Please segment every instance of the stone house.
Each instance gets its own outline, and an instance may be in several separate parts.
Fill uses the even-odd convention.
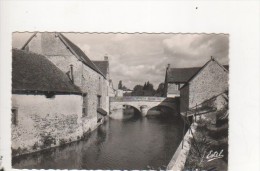
[[[194,107],[197,105],[199,105],[207,100],[213,98],[211,97],[217,96],[227,91],[228,91],[228,81],[229,75],[228,66],[224,66],[220,64],[217,60],[212,57],[209,61],[196,72],[180,89],[180,108],[181,112],[185,112]]]
[[[201,67],[185,68],[170,68],[170,64],[169,63],[166,69],[165,79],[164,88],[164,96],[167,97],[179,97],[180,95],[180,87],[181,87],[188,82],[188,81],[200,68]]]
[[[108,82],[106,75],[95,65],[81,49],[61,33],[50,33],[45,32],[41,33],[34,33],[21,49],[33,52],[44,55],[50,61],[64,73],[68,75],[74,84],[79,87],[84,94],[83,100],[82,111],[82,118],[83,132],[87,132],[94,129],[100,119],[102,115],[106,115],[109,111],[108,112],[109,107],[107,82]]]
[[[181,68],[170,68],[170,64],[169,63],[166,69],[165,79],[164,86],[164,91],[163,96],[171,98],[178,97],[180,96],[180,89],[183,85],[187,84],[192,77],[193,76],[203,67],[199,67]],[[228,70],[228,65],[223,65],[225,68],[226,69]]]
[[[84,94],[66,75],[45,57],[35,53],[14,49],[12,52],[12,130],[12,155],[14,156],[47,148],[59,145],[80,139],[83,135],[82,120],[82,107]]]

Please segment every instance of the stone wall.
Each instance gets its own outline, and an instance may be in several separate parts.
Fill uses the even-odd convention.
[[[175,111],[179,110],[178,109],[177,105],[178,107],[177,101],[167,102],[164,100],[160,101],[156,100],[152,101],[116,101],[114,97],[114,100],[111,100],[110,101],[110,109],[111,113],[110,117],[114,118],[118,118],[119,112],[121,112],[120,110],[124,109],[126,107],[124,106],[129,106],[133,107],[139,111],[143,115],[141,116],[146,116],[148,111],[153,108],[158,106],[162,106],[170,108]],[[165,98],[161,98],[159,99],[163,99]]]
[[[82,92],[86,93],[86,94],[83,106],[86,110],[86,114],[84,114],[83,123],[84,127],[83,131],[85,132],[92,128],[93,120],[97,120],[97,115],[98,99],[99,95],[101,100],[100,107],[109,112],[109,99],[107,98],[108,94],[108,88],[109,83],[103,76],[81,62],[77,57],[73,55],[70,51],[59,38],[60,37],[55,36],[55,33],[38,33],[36,37],[34,37],[28,45],[30,51],[44,55],[54,64],[66,74],[70,69],[70,65],[73,65],[73,70],[74,84],[81,88]]]
[[[228,90],[228,71],[224,70],[218,63],[212,60],[190,81],[188,86],[181,88],[181,112],[185,112],[188,108],[190,108],[194,107],[211,98],[222,93],[227,90]]]
[[[187,85],[181,89],[180,92],[180,111],[183,112],[187,111],[189,107],[189,85]]]
[[[35,151],[59,145],[80,139],[83,135],[82,126],[82,102],[83,100],[81,95],[56,95],[52,98],[48,98],[44,95],[24,95],[12,94],[12,108],[17,110],[16,124],[12,123],[12,147],[13,155],[17,155]]]
[[[206,100],[211,98],[222,93],[226,90],[228,90],[228,72],[226,71],[214,61],[210,61],[206,67],[202,69],[198,75],[192,80],[191,80],[189,89],[189,107],[193,107],[205,101]]]

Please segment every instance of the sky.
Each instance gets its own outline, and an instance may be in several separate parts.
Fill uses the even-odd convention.
[[[105,55],[109,56],[110,72],[110,76],[113,81],[114,87],[117,88],[119,82],[121,79],[125,86],[131,89],[136,85],[142,85],[148,81],[153,84],[156,89],[160,83],[164,82],[166,68],[168,63],[172,68],[191,67],[196,67],[203,66],[212,56],[223,65],[229,64],[229,60],[228,56],[229,52],[229,36],[226,34],[146,34],[142,33],[128,34],[111,33],[107,34],[103,33],[64,33],[64,35],[81,48],[91,60],[103,60]],[[32,34],[33,33],[13,33],[13,48],[21,48]]]

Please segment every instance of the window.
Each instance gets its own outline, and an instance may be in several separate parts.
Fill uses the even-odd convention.
[[[174,85],[174,90],[178,90],[179,89],[179,85],[177,84]]]
[[[85,93],[83,96],[83,101],[82,114],[83,117],[87,116],[88,112],[87,110],[88,108],[87,109],[88,103],[87,95]]]
[[[99,90],[101,93],[101,78],[99,76]]]
[[[85,107],[83,107],[82,110],[83,117],[87,116],[87,108]]]
[[[97,108],[101,108],[101,96],[97,96]]]
[[[12,113],[12,123],[13,125],[17,125],[18,123],[18,109],[17,108],[13,108],[11,109]]]
[[[46,98],[55,98],[55,93],[53,92],[46,92],[45,95]]]

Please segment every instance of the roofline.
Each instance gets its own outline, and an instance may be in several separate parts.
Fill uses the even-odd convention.
[[[44,94],[49,93],[51,92],[55,94],[56,95],[63,95],[68,94],[81,95],[81,96],[85,94],[86,93],[79,92],[75,92],[59,91],[55,91],[51,90],[53,91],[37,90],[23,90],[13,89],[12,92],[12,94],[20,94],[35,95],[35,94],[42,95],[46,95]]]
[[[58,35],[58,36],[64,45],[67,46],[73,55],[77,57],[76,58],[80,61],[83,62],[83,59],[77,55],[75,51],[74,52],[73,48],[71,48],[68,44],[63,38],[61,35],[61,33],[57,33]]]
[[[183,84],[187,83],[187,81],[183,82],[177,82],[179,81],[174,82],[170,81],[166,83],[185,83]]]
[[[87,64],[84,59],[80,56],[77,55],[71,46],[69,46],[65,40],[64,40],[62,36],[66,37],[61,33],[59,32],[54,32],[52,33],[57,33],[58,35],[58,36],[65,45],[66,46],[67,46],[74,56],[76,56],[77,59],[82,62],[89,67],[99,74],[101,74],[106,80],[106,78],[96,65],[90,60],[92,62],[99,72],[98,73],[95,69],[88,65]],[[21,50],[24,50],[25,48],[31,41],[36,35],[39,32],[35,32],[26,42],[22,47]],[[76,46],[80,49],[77,45],[74,46]],[[85,55],[87,56],[86,53]]]
[[[70,80],[70,82],[69,82],[73,87],[73,88],[77,90],[75,91],[61,91],[45,90],[35,90],[15,89],[12,88],[12,93],[13,91],[16,92],[24,92],[22,91],[29,92],[53,92],[60,93],[58,92],[62,93],[75,94],[82,94],[81,88],[77,86]],[[27,54],[36,55],[41,56],[50,62],[50,65],[54,65],[52,66],[54,67],[58,70],[65,76],[67,77],[67,76],[63,71],[50,61],[45,57],[47,56],[30,51],[22,50],[14,48],[12,50],[12,54],[15,51],[19,51],[24,53]]]
[[[69,49],[77,58],[78,59],[82,62],[87,66],[89,67],[99,74],[101,74],[106,80],[106,78],[96,65],[90,60],[91,63],[95,66],[98,71],[98,72],[93,68],[87,64],[85,60],[80,56],[78,56],[78,55],[73,49],[66,41],[67,40],[64,40],[62,36],[66,37],[61,33],[58,33],[58,36],[65,45],[65,47],[66,45]],[[76,46],[81,50],[75,43],[74,45]],[[84,52],[83,53],[88,57]]]
[[[34,37],[35,37],[38,32],[35,32],[25,43],[22,47],[21,50],[24,50],[25,48],[33,38]]]
[[[96,63],[94,63],[90,60],[97,69],[99,71],[99,75],[100,74],[107,80],[106,76],[100,71],[99,67],[94,64]],[[93,70],[95,71],[94,68]],[[90,68],[91,68],[91,67],[90,66]]]
[[[186,82],[187,83],[183,85],[179,90],[180,90],[188,85],[201,71],[212,61],[217,63],[225,72],[230,72],[228,70],[224,68],[224,66],[219,63],[214,57],[210,57],[212,58],[204,64],[190,79]]]

